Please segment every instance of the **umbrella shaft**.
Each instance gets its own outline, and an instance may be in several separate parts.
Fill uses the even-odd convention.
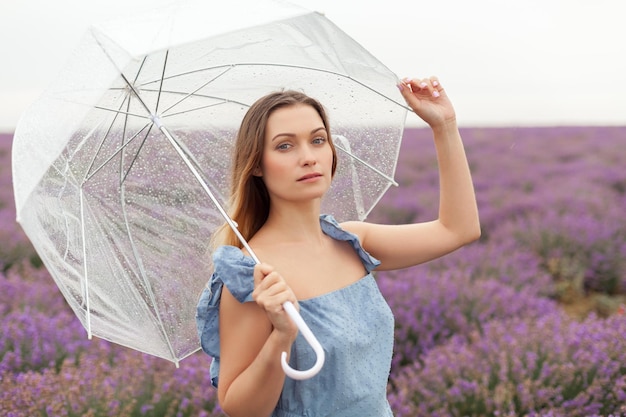
[[[316,353],[316,362],[313,367],[308,370],[300,371],[292,369],[287,362],[287,353],[283,352],[281,358],[281,364],[285,373],[292,378],[300,380],[310,378],[318,373],[323,365],[325,358],[325,354],[323,349],[319,342],[309,328],[291,302],[285,302],[283,306],[291,318],[296,324],[300,331]],[[209,188],[196,168],[180,145],[166,127],[161,124],[158,117],[153,116],[153,121],[158,128],[163,133],[203,188],[245,248],[257,264],[261,262],[239,231],[236,224],[226,212]]]
[[[222,216],[231,228],[247,251],[256,263],[260,263],[260,261],[245,239],[238,230],[237,225],[230,217],[210,189],[196,168],[191,162],[189,158],[177,141],[165,126],[161,124],[160,119],[154,115],[152,118],[154,123],[165,136],[171,144],[207,194]]]

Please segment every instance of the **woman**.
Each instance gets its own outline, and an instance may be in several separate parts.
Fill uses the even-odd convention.
[[[440,176],[440,203],[438,219],[428,222],[403,225],[379,225],[355,221],[339,224],[331,217],[320,213],[320,200],[330,186],[337,162],[326,113],[318,102],[300,93],[290,91],[271,94],[257,101],[245,115],[237,140],[232,179],[231,215],[252,249],[264,263],[256,265],[228,227],[224,227],[215,235],[214,274],[198,305],[198,328],[204,350],[214,358],[211,371],[221,407],[230,416],[268,416],[285,417],[304,416],[377,417],[393,415],[385,396],[393,346],[393,317],[370,271],[406,268],[440,257],[478,238],[480,231],[476,202],[470,173],[452,104],[437,79],[433,77],[421,80],[404,79],[398,86],[407,103],[432,129],[438,157]],[[281,306],[286,301],[293,302],[326,351],[326,362],[319,374],[308,380],[296,381],[286,378],[280,364],[280,352],[290,352],[290,365],[297,369],[308,369],[314,361],[310,348]]]

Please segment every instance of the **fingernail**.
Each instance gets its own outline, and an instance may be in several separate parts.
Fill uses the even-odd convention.
[[[420,87],[423,88],[427,87],[427,83],[426,82],[422,82],[421,84],[420,82]]]
[[[432,84],[435,88],[436,87],[439,85],[439,82],[435,80],[435,81],[432,82]]]
[[[399,84],[397,84],[397,88],[402,92],[404,88],[403,84],[401,83]]]
[[[432,95],[434,96],[432,97],[436,97],[436,98],[440,96],[440,93],[437,91],[433,91]]]

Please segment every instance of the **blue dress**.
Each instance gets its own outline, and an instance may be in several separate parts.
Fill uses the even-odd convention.
[[[360,257],[367,272],[360,280],[346,287],[312,298],[298,301],[301,315],[324,349],[326,356],[324,366],[317,375],[307,380],[296,381],[287,377],[273,417],[331,416],[336,417],[384,417],[393,416],[386,395],[386,391],[392,356],[394,331],[394,319],[391,311],[379,290],[371,271],[381,263],[370,256],[361,246],[356,236],[342,229],[332,216],[322,214],[320,221],[323,232],[334,239],[349,242]],[[232,246],[222,246],[213,253],[214,272],[198,303],[197,312],[197,323],[202,349],[213,358],[210,370],[213,385],[217,387],[220,354],[219,337],[219,306],[222,287],[226,285],[235,298],[242,302],[252,302],[254,260],[244,255],[239,248]],[[315,362],[315,354],[302,335],[298,335],[290,353],[290,367],[300,370],[309,369]]]

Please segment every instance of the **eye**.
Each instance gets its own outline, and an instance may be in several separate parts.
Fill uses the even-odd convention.
[[[324,137],[317,137],[313,139],[313,143],[316,144],[323,144],[328,140]]]
[[[285,151],[283,150],[288,150],[291,146],[291,144],[286,142],[285,142],[277,145],[276,148],[278,150]]]

